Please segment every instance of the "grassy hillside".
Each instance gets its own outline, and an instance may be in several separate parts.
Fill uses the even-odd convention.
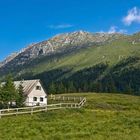
[[[117,64],[120,61],[131,56],[140,56],[140,44],[139,37],[140,39],[140,35],[139,33],[131,36],[122,36],[118,39],[103,44],[97,45],[93,45],[89,47],[88,46],[80,49],[68,50],[68,49],[65,51],[61,53],[55,54],[50,56],[46,56],[30,61],[26,64],[24,65],[20,65],[17,67],[11,66],[6,69],[0,71],[0,73],[1,78],[4,74],[10,73],[8,72],[13,73],[17,76],[27,75],[29,73],[33,75],[35,75],[44,72],[56,69],[68,68],[72,68],[72,72],[83,69],[89,67],[95,66],[97,64],[101,63],[108,62],[110,66]]]
[[[123,95],[115,94],[107,94],[85,93],[79,94],[71,94],[68,96],[83,96],[87,97],[87,102],[85,106],[81,109],[71,109],[51,111],[44,113],[40,113],[32,115],[28,115],[8,117],[3,117],[0,121],[0,139],[3,140],[25,140],[23,139],[30,140],[35,140],[33,139],[42,140],[46,139],[49,140],[90,140],[136,140],[140,139],[140,97],[134,96]]]
[[[33,73],[33,74],[37,74],[42,72],[54,69],[69,67],[74,69],[72,70],[75,71],[83,69],[89,67],[91,67],[102,62],[108,62],[110,65],[111,66],[116,64],[121,60],[125,58],[127,58],[131,56],[139,56],[140,54],[140,42],[135,43],[137,44],[132,44],[132,41],[135,40],[131,37],[125,37],[118,40],[116,40],[107,44],[106,44],[99,46],[94,46],[83,49],[79,50],[81,51],[76,51],[75,53],[71,53],[67,54],[67,53],[60,55],[55,55],[55,56],[50,58],[48,57],[43,57],[43,58],[39,60],[35,60],[35,62],[33,62],[27,67],[28,69],[26,70],[34,72]],[[139,35],[136,37],[139,38]],[[32,63],[33,63],[35,64],[33,65]]]

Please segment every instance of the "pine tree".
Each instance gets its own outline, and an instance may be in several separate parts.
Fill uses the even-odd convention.
[[[9,75],[6,77],[6,81],[3,87],[2,88],[2,98],[1,96],[3,103],[7,104],[7,105],[9,109],[9,105],[13,102],[15,102],[18,96],[18,93],[16,89],[11,75]]]
[[[49,86],[49,93],[51,94],[55,94],[56,92],[56,86],[54,82],[52,82]]]
[[[109,92],[112,93],[110,92],[115,93],[117,89],[116,88],[114,80],[110,74],[109,76],[109,80],[108,83],[109,81],[108,86],[108,92]]]
[[[69,82],[68,83],[68,91],[69,93],[76,92],[76,89],[72,81],[71,81]]]
[[[21,82],[18,89],[18,96],[16,102],[16,106],[19,107],[23,107],[26,99],[26,95],[25,97],[23,88],[22,83],[22,82]]]
[[[83,90],[84,92],[88,92],[89,90],[89,85],[87,81],[84,81],[83,86]]]
[[[0,103],[2,99],[2,91],[1,82],[0,84]]]
[[[3,107],[2,96],[2,91],[1,82],[0,84],[0,109],[1,109],[5,108]]]
[[[99,81],[95,83],[94,86],[96,87],[94,87],[97,93],[98,92],[102,92],[102,83]]]
[[[66,91],[64,84],[61,82],[58,84],[57,85],[57,93],[65,93]]]

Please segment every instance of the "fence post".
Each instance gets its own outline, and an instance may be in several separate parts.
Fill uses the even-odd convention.
[[[45,107],[45,112],[47,112],[47,104]]]
[[[18,107],[16,110],[16,117],[18,114]]]
[[[31,107],[31,116],[33,113],[33,107]]]

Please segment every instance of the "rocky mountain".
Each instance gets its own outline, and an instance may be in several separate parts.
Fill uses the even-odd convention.
[[[0,62],[0,67],[4,66],[6,64],[15,58],[19,53],[13,53],[7,57],[4,61]]]
[[[76,31],[78,32],[67,33],[54,36],[56,37],[51,38],[48,40],[44,41],[34,44],[30,45],[26,48],[22,49],[20,52],[16,53],[13,54],[7,57],[4,61],[0,63],[0,67],[4,67],[7,65],[11,65],[9,66],[16,65],[22,65],[31,60],[32,59],[34,59],[40,56],[45,56],[53,54],[64,51],[68,51],[82,48],[83,47],[87,47],[92,45],[96,45],[104,43],[107,41],[112,41],[110,40],[116,39],[122,35],[120,34],[111,34],[99,33],[93,34],[88,32],[82,31]]]

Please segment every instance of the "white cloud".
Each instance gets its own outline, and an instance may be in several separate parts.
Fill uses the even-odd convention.
[[[58,25],[49,25],[48,27],[52,29],[61,29],[70,28],[74,26],[75,25],[69,24],[60,24]]]
[[[111,26],[108,31],[109,34],[116,33],[117,32],[117,28],[119,27],[115,26]]]
[[[97,33],[109,33],[107,34],[119,33],[123,34],[127,33],[127,30],[125,29],[120,29],[116,26],[111,26],[108,31],[104,31],[102,30]]]
[[[135,22],[138,23],[140,23],[140,9],[139,9],[136,7],[133,8],[128,11],[127,17],[126,15],[123,19],[123,23],[128,26]]]
[[[102,30],[101,30],[96,33],[106,33]]]
[[[117,32],[123,34],[127,33],[127,30],[125,29],[121,29]]]

